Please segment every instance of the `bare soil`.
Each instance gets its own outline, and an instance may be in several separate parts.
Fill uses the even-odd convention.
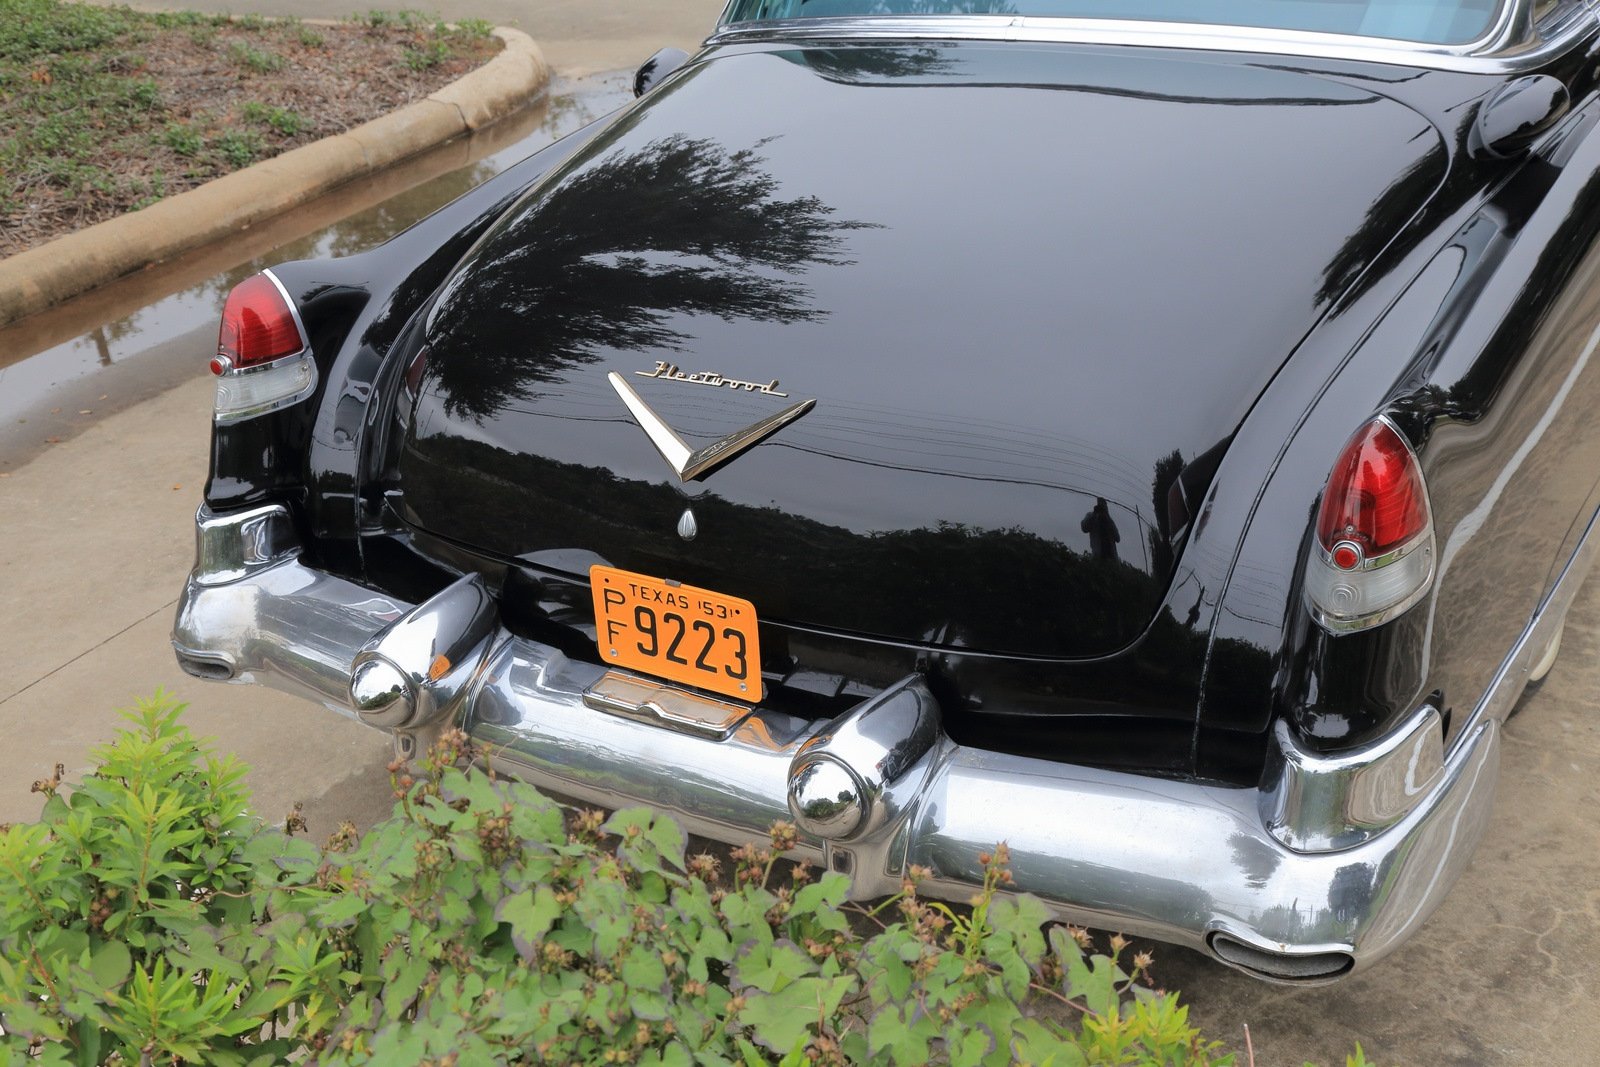
[[[332,25],[197,15],[150,15],[115,9],[120,34],[95,46],[34,55],[0,55],[0,257],[32,248],[61,235],[199,185],[210,179],[360,124],[424,97],[486,61],[502,47],[485,22],[450,28],[405,14],[370,13],[362,22]]]

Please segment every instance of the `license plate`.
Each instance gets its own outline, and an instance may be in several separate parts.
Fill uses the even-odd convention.
[[[599,648],[607,662],[675,682],[750,701],[761,699],[757,621],[754,606],[744,599],[596,564],[590,570]]]

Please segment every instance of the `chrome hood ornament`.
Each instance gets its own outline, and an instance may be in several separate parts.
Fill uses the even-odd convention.
[[[654,446],[684,483],[691,481],[734,457],[805,414],[815,406],[815,400],[805,400],[723,437],[697,450],[691,449],[644,401],[619,373],[608,372],[608,379]],[[768,392],[772,390],[754,386],[757,391]]]

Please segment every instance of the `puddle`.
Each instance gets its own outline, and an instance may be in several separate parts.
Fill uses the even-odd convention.
[[[546,97],[492,127],[349,186],[221,242],[158,265],[0,330],[0,471],[19,466],[48,445],[50,438],[64,439],[105,415],[126,408],[203,373],[214,348],[218,317],[227,292],[242,279],[282,261],[354,254],[375,246],[533,152],[631,100],[631,70],[573,80],[553,79]]]

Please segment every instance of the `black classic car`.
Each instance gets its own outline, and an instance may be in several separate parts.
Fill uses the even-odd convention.
[[[404,758],[449,724],[469,730],[497,767],[589,804],[654,804],[710,838],[740,843],[792,818],[804,852],[873,896],[897,888],[909,864],[931,867],[930,893],[965,900],[981,877],[979,853],[1007,840],[1016,884],[1071,920],[1185,944],[1270,981],[1325,982],[1383,959],[1436,908],[1470,858],[1491,810],[1503,720],[1554,659],[1568,605],[1590,562],[1600,487],[1600,247],[1600,36],[1592,7],[1568,0],[734,0],[698,54],[661,53],[639,70],[635,103],[533,155],[373,252],[335,261],[286,263],[241,284],[228,298],[219,342],[213,460],[173,645],[192,674],[283,687],[390,733]]]

